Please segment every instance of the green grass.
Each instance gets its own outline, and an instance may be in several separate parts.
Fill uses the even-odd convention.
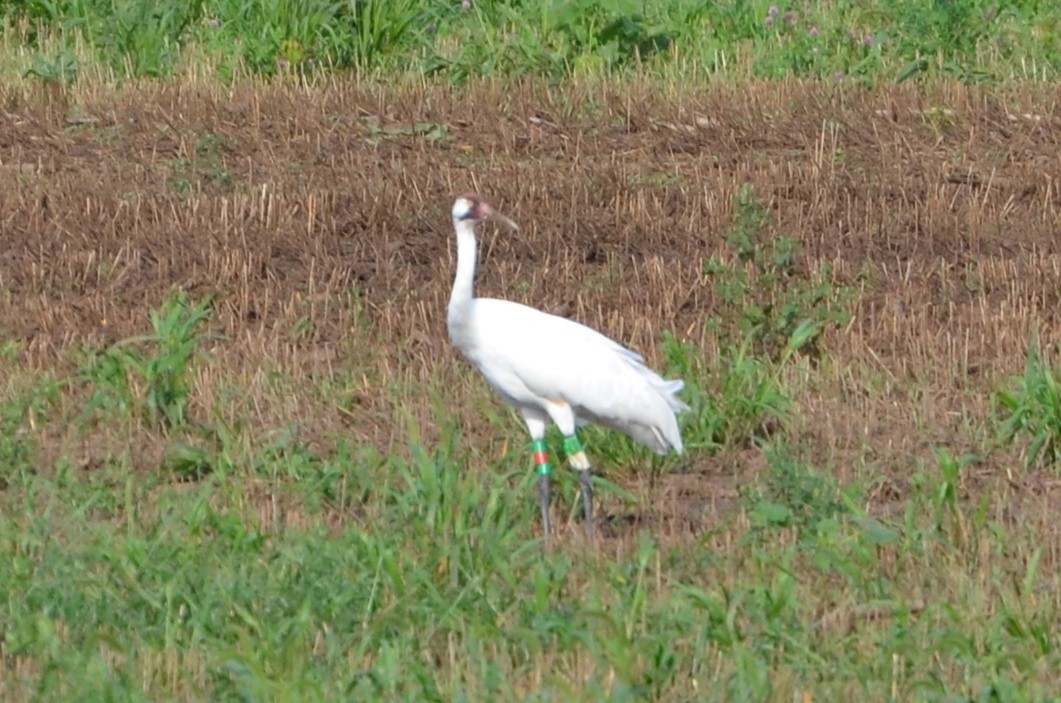
[[[731,0],[715,3],[681,0],[650,3],[639,0],[481,0],[464,4],[447,0],[201,0],[190,3],[144,0],[104,0],[21,2],[0,2],[7,68],[51,80],[70,82],[87,66],[100,66],[119,76],[165,77],[194,65],[205,65],[224,78],[295,71],[312,75],[337,69],[380,75],[432,76],[458,84],[475,77],[544,75],[558,80],[573,75],[619,74],[633,70],[682,76],[777,77],[794,76],[863,83],[943,76],[969,82],[1055,78],[1061,65],[1061,7],[1031,0],[970,1],[840,0],[786,5],[765,0]]]
[[[82,381],[94,388],[94,395],[88,406],[106,411],[114,408],[132,411],[150,426],[169,428],[183,426],[188,420],[186,413],[190,390],[188,377],[201,339],[200,326],[209,319],[212,301],[208,300],[191,305],[183,294],[178,294],[165,302],[161,310],[152,312],[151,319],[152,334],[124,341],[100,352],[90,351],[82,373]],[[145,347],[145,351],[138,351],[136,347]]]
[[[1043,551],[1031,531],[979,515],[937,510],[948,477],[930,472],[893,522],[861,514],[859,489],[824,478],[790,451],[774,451],[763,489],[744,497],[748,521],[721,520],[714,534],[681,546],[663,547],[646,533],[616,555],[577,546],[545,557],[530,536],[536,518],[530,474],[518,460],[472,474],[466,467],[483,459],[461,449],[453,428],[439,449],[412,446],[410,460],[363,455],[348,447],[315,460],[300,480],[251,480],[247,475],[220,472],[187,487],[114,465],[93,478],[24,476],[4,491],[0,527],[3,676],[5,700],[631,700],[802,700],[831,700],[856,695],[868,700],[1042,700],[1057,680],[1057,602],[1042,591],[1052,577],[1037,570]],[[284,509],[263,515],[258,506],[271,501]],[[336,477],[352,490],[336,491]]]
[[[1033,340],[1028,348],[1025,375],[1012,384],[1013,388],[1000,391],[997,395],[997,403],[1002,419],[1000,434],[1003,443],[1013,443],[1026,435],[1030,437],[1025,459],[1026,465],[1041,464],[1054,465],[1061,456],[1061,371],[1049,367],[1043,360],[1038,340]]]

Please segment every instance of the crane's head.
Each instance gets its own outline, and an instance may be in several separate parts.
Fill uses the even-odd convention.
[[[498,221],[514,231],[519,229],[515,222],[495,211],[480,195],[473,193],[468,193],[458,197],[454,203],[452,210],[452,216],[455,224],[461,222],[470,222],[474,225],[486,219],[493,219]]]

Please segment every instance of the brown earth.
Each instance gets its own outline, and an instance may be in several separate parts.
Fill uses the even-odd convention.
[[[797,83],[664,89],[650,85],[601,86],[483,85],[468,89],[376,87],[340,81],[317,87],[281,83],[225,88],[195,84],[78,87],[66,95],[0,85],[0,339],[22,341],[19,362],[27,369],[73,368],[77,347],[99,347],[148,330],[148,317],[173,289],[217,297],[211,364],[199,373],[196,400],[200,413],[220,402],[216,377],[243,382],[246,394],[224,406],[250,426],[275,427],[298,421],[311,443],[327,448],[341,434],[386,451],[405,445],[407,432],[393,412],[402,405],[432,433],[432,400],[394,393],[440,378],[472,441],[519,446],[524,437],[474,429],[483,413],[482,386],[449,348],[443,317],[455,260],[448,210],[455,194],[474,189],[522,225],[520,236],[485,235],[478,293],[512,298],[589,323],[660,361],[660,336],[666,329],[703,346],[710,367],[716,348],[705,327],[720,303],[702,272],[706,259],[726,253],[724,237],[738,188],[750,183],[769,205],[779,230],[801,240],[809,272],[831,264],[836,280],[858,291],[854,320],[827,340],[830,373],[801,393],[796,433],[819,467],[871,484],[872,509],[886,511],[903,499],[914,469],[935,466],[934,447],[978,455],[964,486],[974,497],[986,490],[1034,504],[1057,499],[1057,480],[1021,469],[1018,453],[985,443],[994,389],[1023,368],[1026,346],[1036,330],[1049,355],[1056,351],[1059,314],[1061,123],[1056,88],[993,89],[899,86],[863,91]],[[657,519],[675,532],[698,531],[718,507],[733,504],[739,485],[756,479],[757,452],[728,449],[713,455],[694,454],[682,471],[661,480],[629,479],[645,500],[644,514],[613,518],[616,525]],[[163,439],[57,429],[50,457],[67,456],[86,469],[124,446],[145,471],[158,467]],[[343,378],[329,397],[277,392],[268,374],[281,369],[293,383]]]

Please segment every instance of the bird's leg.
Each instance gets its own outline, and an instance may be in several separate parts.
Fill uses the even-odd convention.
[[[583,506],[583,513],[587,534],[593,536],[594,528],[592,505],[593,490],[592,485],[592,467],[586,455],[582,444],[575,433],[564,439],[564,449],[570,463],[579,472]]]
[[[538,475],[538,484],[541,509],[546,546],[548,546],[550,537],[550,522],[549,513],[552,488],[551,484],[552,474],[552,467],[549,461],[545,439],[540,439],[532,441],[532,449],[534,453],[534,460]]]

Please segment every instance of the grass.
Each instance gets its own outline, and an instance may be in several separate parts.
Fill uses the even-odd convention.
[[[522,461],[474,476],[463,470],[468,456],[413,447],[414,460],[376,460],[342,451],[317,463],[298,484],[220,473],[188,487],[117,471],[90,481],[28,476],[5,492],[0,538],[4,554],[4,695],[8,700],[179,699],[331,700],[350,697],[396,700],[575,699],[643,700],[825,698],[1043,700],[1056,682],[1056,600],[1046,592],[1057,584],[1040,567],[1045,550],[1035,542],[1034,523],[1011,523],[983,511],[969,515],[956,508],[936,520],[944,477],[927,475],[923,488],[902,503],[898,518],[882,522],[861,512],[858,488],[837,485],[783,452],[772,456],[764,494],[746,497],[747,516],[681,546],[665,546],[645,532],[617,552],[576,546],[545,559],[527,535],[535,520],[529,480],[515,480]],[[344,506],[324,476],[331,474],[359,495]]]
[[[1052,5],[1024,0],[920,3],[903,0],[780,4],[757,0],[708,3],[686,0],[646,3],[635,0],[551,0],[539,3],[505,0],[458,3],[444,1],[204,0],[196,3],[88,0],[84,2],[1,3],[0,10],[6,41],[7,66],[49,81],[72,81],[86,69],[98,74],[100,67],[118,76],[163,77],[205,64],[224,78],[291,72],[314,75],[338,69],[392,76],[400,72],[417,80],[429,75],[460,84],[476,77],[548,75],[554,79],[640,71],[747,78],[805,77],[868,84],[941,76],[974,83],[1016,79],[1049,80],[1057,75],[1060,55],[1055,30],[1061,16]]]
[[[9,700],[842,700],[1049,700],[1058,686],[1056,392],[1054,349],[1028,343],[1055,336],[1057,160],[1039,159],[1057,136],[1051,96],[1039,86],[986,90],[946,82],[849,91],[795,81],[700,88],[653,81],[471,82],[465,89],[341,80],[220,84],[184,75],[171,83],[90,81],[86,75],[62,89],[60,111],[47,92],[0,84],[10,119],[0,124],[12,188],[0,191],[6,245],[0,256],[0,547],[0,699]],[[586,431],[587,450],[599,467],[601,538],[588,544],[576,519],[576,477],[558,471],[556,550],[542,554],[532,472],[522,427],[447,345],[441,323],[454,262],[447,212],[453,192],[476,187],[521,224],[521,238],[485,233],[479,290],[567,313],[641,349],[656,367],[687,379],[686,456],[659,459],[608,432]]]
[[[1045,364],[1037,342],[1033,341],[1029,346],[1024,377],[1019,380],[1014,390],[1001,390],[997,397],[999,408],[1004,414],[1001,430],[1001,439],[1005,442],[1015,442],[1018,437],[1026,434],[1032,436],[1027,451],[1026,464],[1041,462],[1054,465],[1059,458],[1061,431],[1061,393],[1059,389],[1059,372]]]

